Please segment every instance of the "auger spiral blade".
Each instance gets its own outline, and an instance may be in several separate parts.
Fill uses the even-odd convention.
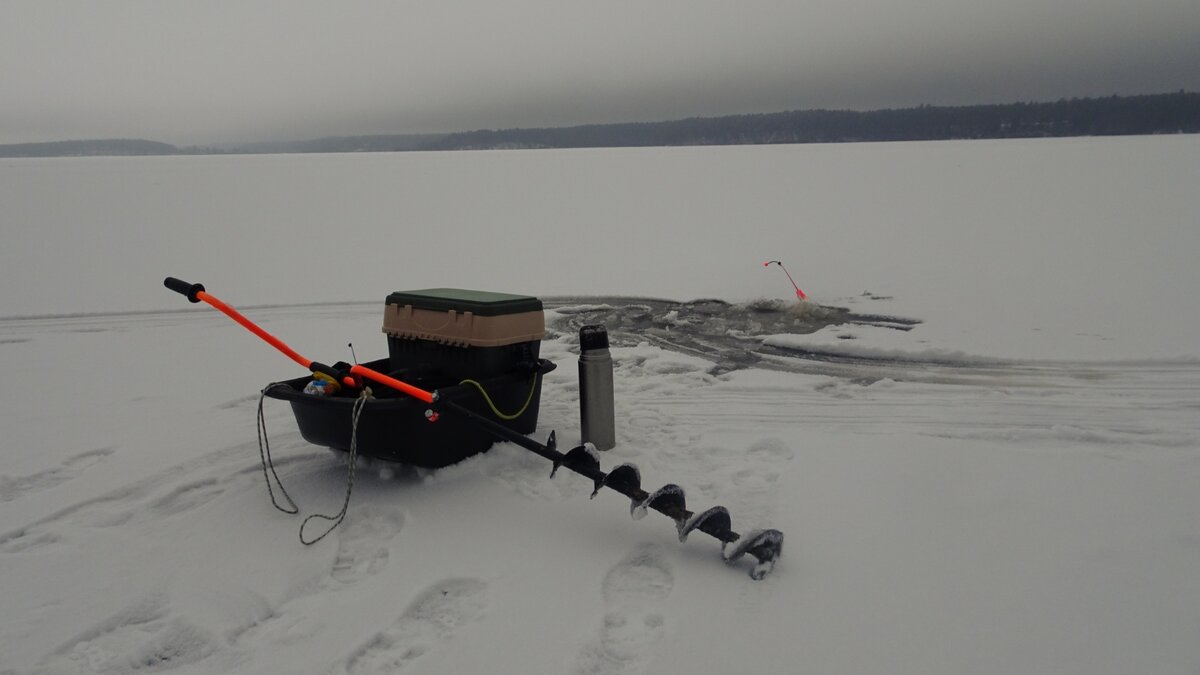
[[[561,461],[554,461],[550,477],[554,477],[559,468],[564,466],[578,473],[586,474],[590,471],[600,471],[599,457],[594,445],[588,443],[574,448],[564,455]]]
[[[749,573],[752,579],[761,580],[772,571],[782,552],[783,532],[774,529],[756,530],[743,536],[732,530],[730,514],[724,506],[714,506],[698,514],[687,510],[684,491],[679,485],[667,484],[650,494],[642,489],[640,470],[632,463],[621,464],[608,473],[601,470],[597,453],[586,445],[579,446],[564,454],[556,449],[555,435],[552,431],[545,445],[453,402],[440,403],[444,409],[452,410],[466,420],[488,431],[501,440],[512,442],[551,461],[554,465],[551,476],[563,467],[591,479],[594,485],[592,498],[605,486],[630,499],[632,516],[637,520],[653,509],[674,520],[680,541],[684,541],[691,532],[699,530],[722,542],[722,556],[727,563],[733,564],[748,554],[758,561]]]
[[[726,507],[714,506],[703,512],[694,515],[680,526],[678,534],[680,542],[685,542],[691,531],[698,529],[717,538],[721,538],[721,534],[731,530],[731,517]]]
[[[760,580],[770,573],[782,552],[783,532],[773,529],[753,531],[735,541],[731,549],[728,544],[723,546],[722,554],[727,563],[735,562],[748,553],[756,558],[758,562],[751,571],[750,575],[753,579]]]
[[[640,472],[635,464],[625,463],[616,467],[609,473],[594,481],[594,489],[590,497],[594,499],[602,487],[609,487],[623,494],[640,491]]]
[[[635,500],[631,506],[631,516],[636,520],[643,518],[651,507],[652,508],[679,521],[673,514],[686,512],[685,494],[682,488],[674,484],[666,484],[640,502]]]

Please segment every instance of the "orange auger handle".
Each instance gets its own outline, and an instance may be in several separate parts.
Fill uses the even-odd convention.
[[[341,382],[348,387],[355,388],[359,385],[355,379],[326,365],[304,357],[282,341],[251,321],[239,312],[219,299],[207,292],[202,284],[192,284],[173,277],[167,277],[164,281],[164,286],[185,296],[193,303],[204,302],[221,312],[256,335],[300,365],[313,372],[319,372]],[[360,365],[355,365],[350,368],[349,373],[383,384],[426,403],[433,403],[437,398],[436,393],[424,390]]]
[[[435,403],[437,397],[437,392],[429,392],[361,365],[355,365],[350,368],[350,373],[385,385],[429,404]]]

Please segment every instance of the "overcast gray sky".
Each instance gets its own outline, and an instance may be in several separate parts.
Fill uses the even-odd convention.
[[[286,140],[363,133],[431,133],[474,129],[651,120],[822,107],[864,109],[916,105],[1052,100],[1062,97],[1200,90],[1200,0],[485,0],[0,0],[0,143],[81,138],[140,137],[180,144],[254,140]]]

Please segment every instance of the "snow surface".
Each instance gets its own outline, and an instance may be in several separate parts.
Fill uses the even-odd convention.
[[[0,251],[0,359],[5,377],[0,413],[0,673],[733,673],[1198,673],[1200,668],[1200,313],[1196,313],[1200,138],[1176,137],[759,147],[367,155],[18,160],[0,162],[5,244]],[[672,523],[655,513],[634,522],[626,499],[607,491],[590,501],[591,483],[510,444],[437,472],[372,464],[359,469],[347,521],[313,548],[297,541],[299,519],[270,508],[253,430],[259,389],[297,368],[215,311],[190,307],[160,286],[168,273],[201,283],[304,354],[327,361],[382,356],[382,301],[389,291],[447,285],[580,298],[547,313],[553,324],[614,304],[612,296],[791,298],[792,287],[765,259],[782,259],[814,302],[880,320],[830,325],[808,334],[748,331],[733,337],[764,356],[756,368],[729,369],[651,338],[614,347],[618,447],[600,454],[605,469],[636,461],[645,487],[680,484],[693,511],[722,503],[740,532],[771,526],[785,532],[784,555],[765,581],[748,578],[752,560],[726,567],[715,540],[697,533],[681,544]],[[265,409],[279,474],[304,513],[337,513],[345,490],[345,457],[304,443],[286,406],[268,399]],[[560,367],[545,378],[537,439],[556,429],[561,448],[578,442],[577,336],[560,329],[542,347]],[[679,311],[661,321],[661,331],[696,331]]]

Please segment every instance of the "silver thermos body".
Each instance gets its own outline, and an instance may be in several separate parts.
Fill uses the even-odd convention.
[[[590,325],[581,327],[580,334],[579,381],[582,442],[591,442],[598,450],[607,450],[615,447],[615,416],[613,386],[613,364],[609,348],[606,328],[602,325]]]

